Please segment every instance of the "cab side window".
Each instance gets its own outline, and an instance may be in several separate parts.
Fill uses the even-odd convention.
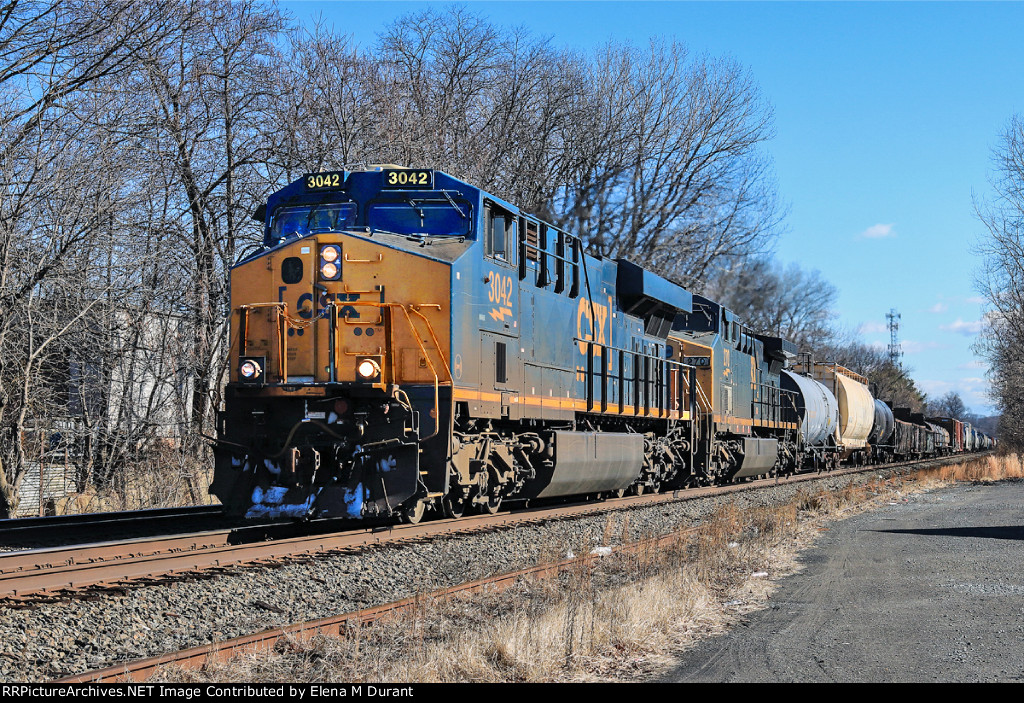
[[[517,240],[517,219],[510,213],[489,203],[484,209],[484,235],[485,255],[511,263],[515,261],[515,249],[514,244]]]

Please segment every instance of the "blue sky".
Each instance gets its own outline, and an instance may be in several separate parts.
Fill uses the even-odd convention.
[[[888,344],[885,315],[891,307],[900,311],[904,362],[921,388],[934,397],[956,389],[974,411],[987,414],[993,410],[986,395],[985,368],[970,350],[984,309],[973,282],[983,263],[973,252],[983,230],[974,215],[972,198],[988,195],[992,148],[1011,115],[1024,110],[1024,3],[654,2],[463,2],[499,26],[524,25],[558,45],[585,50],[610,39],[645,42],[652,36],[672,36],[685,42],[693,51],[730,56],[749,67],[775,111],[776,137],[766,146],[774,160],[781,198],[790,205],[785,231],[775,247],[778,260],[818,271],[839,290],[836,323],[861,332],[864,342]],[[378,33],[396,17],[431,6],[442,9],[451,3],[399,2],[282,2],[281,6],[303,21],[318,13],[364,46],[375,45]]]

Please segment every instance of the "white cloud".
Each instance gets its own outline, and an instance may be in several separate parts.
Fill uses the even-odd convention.
[[[962,335],[967,336],[972,336],[978,334],[982,328],[982,320],[972,321],[965,321],[958,317],[956,321],[949,325],[940,325],[940,329]]]
[[[930,398],[939,398],[950,391],[955,391],[960,394],[966,405],[975,412],[986,414],[992,412],[992,400],[988,395],[989,387],[985,379],[974,377],[968,377],[952,381],[929,379],[918,381],[918,385]]]
[[[966,298],[966,303],[979,304],[983,304],[987,300],[982,296],[975,296],[973,297]]]
[[[940,397],[953,389],[954,384],[948,381],[940,380],[925,379],[917,381],[917,385],[930,397]]]
[[[890,224],[876,224],[863,231],[860,236],[866,238],[883,238],[896,235],[893,229],[894,226],[891,222]]]
[[[962,364],[958,365],[958,369],[983,369],[987,368],[987,364],[984,362],[979,360],[975,360]]]
[[[902,351],[907,354],[913,354],[933,350],[948,348],[948,345],[933,341],[920,342],[912,340],[904,340],[899,343]]]
[[[884,323],[871,321],[869,322],[865,322],[858,326],[857,331],[858,334],[865,334],[882,333],[887,331],[887,327]]]
[[[948,306],[943,303],[939,302],[927,310],[928,312],[937,314],[946,312],[948,310]]]

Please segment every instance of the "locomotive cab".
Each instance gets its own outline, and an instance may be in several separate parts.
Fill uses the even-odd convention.
[[[451,414],[450,329],[450,265],[473,244],[476,193],[443,174],[413,169],[379,168],[370,171],[311,174],[273,195],[264,209],[264,247],[232,268],[230,376],[220,423],[213,491],[232,513],[253,517],[388,516],[443,489]]]

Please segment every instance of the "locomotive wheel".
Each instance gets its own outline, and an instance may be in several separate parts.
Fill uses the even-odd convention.
[[[403,522],[410,524],[418,524],[422,519],[426,510],[426,501],[422,500],[418,500],[412,507],[404,508],[401,512],[401,517]]]
[[[452,519],[456,519],[462,517],[465,511],[466,503],[464,498],[454,496],[453,494],[449,494],[442,499],[442,508],[445,516]]]
[[[485,503],[480,504],[480,513],[494,515],[500,510],[502,499],[500,495],[489,495]]]

